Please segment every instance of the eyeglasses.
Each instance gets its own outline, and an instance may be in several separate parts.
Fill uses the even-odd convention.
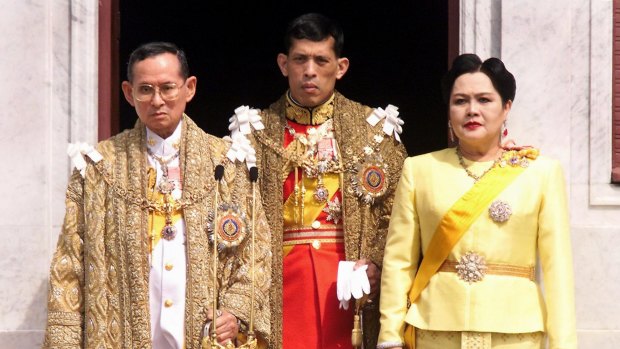
[[[136,100],[142,102],[150,102],[157,92],[164,101],[172,101],[177,99],[179,94],[180,89],[185,83],[184,81],[183,84],[179,86],[174,83],[168,83],[157,86],[146,84],[139,85],[138,87],[133,89],[133,95]]]

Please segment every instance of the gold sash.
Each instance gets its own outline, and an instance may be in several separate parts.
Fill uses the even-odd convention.
[[[301,199],[304,200],[304,207],[301,225],[305,225],[309,226],[321,213],[326,204],[325,202],[321,203],[313,199],[313,197],[316,191],[316,179],[305,176],[303,179],[306,190],[305,196]],[[292,192],[283,205],[283,217],[284,227],[292,227],[296,225],[295,218],[296,211],[299,214],[300,208],[295,206],[295,193]],[[331,200],[334,194],[338,191],[340,186],[339,175],[335,173],[326,173],[323,177],[323,182],[329,193],[329,200]],[[283,248],[283,257],[286,257],[295,246],[293,245],[285,245]]]
[[[473,223],[499,194],[519,175],[523,172],[524,168],[520,166],[512,166],[508,165],[504,167],[497,167],[490,171],[477,182],[471,189],[458,199],[442,218],[430,242],[420,265],[409,294],[409,301],[412,305],[422,291],[428,284],[431,278],[439,269],[457,243]],[[405,325],[405,348],[415,349],[415,329],[409,324]]]

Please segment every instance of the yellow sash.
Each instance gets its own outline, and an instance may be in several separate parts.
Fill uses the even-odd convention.
[[[316,178],[311,178],[304,176],[303,181],[306,192],[304,198],[304,207],[303,222],[295,222],[295,211],[300,211],[300,207],[295,207],[295,195],[293,191],[289,196],[283,206],[283,217],[285,226],[293,226],[300,223],[309,225],[319,216],[326,205],[326,202],[319,202],[313,198],[317,187],[316,182],[317,182]],[[336,193],[339,188],[339,175],[336,173],[327,173],[323,175],[323,183],[329,192],[330,199]]]
[[[325,202],[321,203],[314,199],[314,195],[316,191],[316,178],[311,178],[304,176],[303,181],[306,193],[303,199],[304,200],[303,221],[299,223],[295,222],[295,213],[301,211],[299,206],[295,206],[295,194],[294,192],[290,194],[283,206],[283,218],[284,226],[287,227],[294,226],[303,222],[303,224],[310,225],[321,213],[326,204]],[[327,173],[323,175],[323,182],[329,193],[329,198],[330,200],[338,190],[340,185],[338,173]],[[294,246],[283,246],[283,258],[292,250]]]
[[[524,168],[520,166],[497,167],[490,171],[477,182],[471,189],[458,199],[442,218],[428,246],[418,270],[408,297],[410,304],[414,302],[446,259],[456,244],[467,231],[473,223],[499,194],[519,175],[523,172]],[[415,349],[415,331],[413,327],[406,323],[405,332],[405,342],[407,348]]]

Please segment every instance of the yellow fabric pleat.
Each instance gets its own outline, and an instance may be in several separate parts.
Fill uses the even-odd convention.
[[[304,201],[303,222],[295,222],[295,211],[301,212],[301,205],[295,206],[295,192],[291,193],[284,204],[283,208],[284,222],[284,226],[294,226],[300,224],[311,224],[321,213],[326,204],[325,202],[321,203],[314,199],[314,194],[316,191],[317,179],[304,176],[303,180],[304,186],[306,190],[306,194],[303,199]],[[335,173],[328,173],[323,175],[323,184],[329,190],[330,199],[337,191],[339,187],[339,174]]]
[[[409,300],[412,305],[422,291],[428,284],[431,278],[438,270],[456,244],[482,212],[487,209],[490,203],[525,169],[519,166],[508,166],[504,167],[498,167],[489,172],[473,185],[471,189],[458,199],[442,218],[427,248],[415,278],[409,294]],[[415,333],[413,326],[407,325],[405,331],[409,331],[409,335],[405,334],[407,348],[415,349]]]
[[[301,212],[301,208],[298,202],[297,208],[295,205],[295,193],[290,194],[283,206],[283,211],[284,227],[288,227],[305,224],[311,224],[321,213],[326,204],[327,203],[321,203],[314,199],[314,194],[316,191],[317,178],[312,178],[304,177],[304,185],[306,189],[306,194],[304,198],[303,222],[295,222],[295,211]],[[323,184],[327,189],[330,196],[330,201],[339,188],[340,178],[338,173],[328,173],[323,175]],[[283,257],[286,257],[295,246],[293,245],[286,246],[283,246]]]
[[[405,347],[405,348],[410,349],[414,349],[415,347],[415,327],[407,323],[405,323],[404,335]]]

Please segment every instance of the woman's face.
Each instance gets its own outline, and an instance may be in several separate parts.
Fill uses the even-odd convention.
[[[488,145],[492,146],[499,143],[502,124],[506,119],[512,103],[510,100],[504,106],[501,97],[494,87],[488,76],[480,72],[462,74],[456,79],[452,89],[449,105],[449,113],[452,129],[461,144],[470,144],[476,146]]]

